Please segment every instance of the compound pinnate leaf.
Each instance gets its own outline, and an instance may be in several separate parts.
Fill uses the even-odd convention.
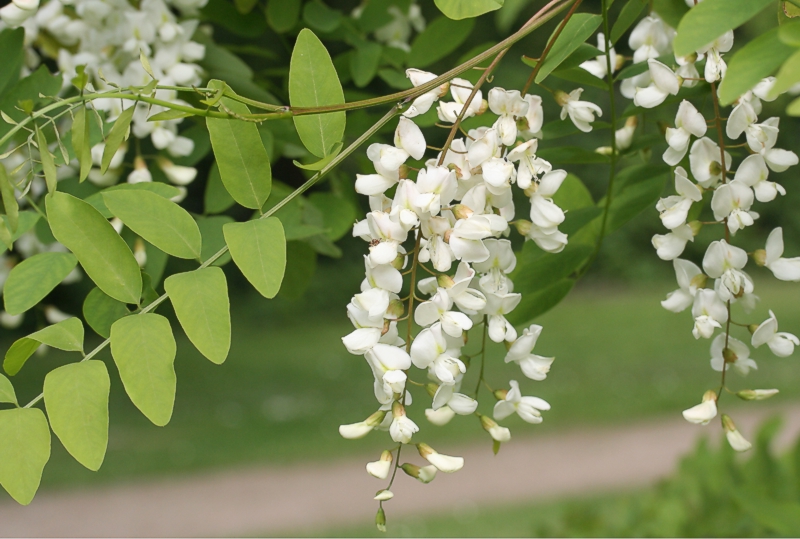
[[[111,326],[111,351],[125,389],[131,400],[147,418],[157,426],[165,426],[171,418],[175,399],[176,385],[176,376],[174,368],[176,345],[169,322],[165,317],[151,313],[123,317]]]
[[[245,223],[232,223],[225,225],[223,229],[226,241],[233,259],[244,275],[257,291],[267,298],[272,299],[280,289],[286,266],[286,243],[283,227],[280,220],[274,216],[267,219],[249,221]]]
[[[173,202],[150,191],[138,190],[115,190],[103,192],[103,199],[110,212],[121,220],[134,232],[163,251],[175,257],[189,259],[200,259],[202,240],[197,224],[188,212]]]
[[[83,352],[84,328],[79,318],[73,317],[33,333],[14,342],[5,355],[3,366],[5,371],[12,376],[18,373],[25,363],[41,344],[47,345],[61,350]]]
[[[291,106],[297,108],[304,108],[343,104],[344,98],[342,87],[330,56],[325,47],[312,31],[304,28],[298,36],[292,53],[289,76],[289,92]],[[343,139],[346,119],[344,111],[302,116],[294,116],[293,120],[299,136],[305,147],[313,154],[320,158],[329,154],[336,143]]]
[[[217,364],[224,363],[230,347],[231,333],[230,310],[226,278],[223,271],[215,266],[174,275],[166,279],[164,283],[165,290],[169,295],[179,321],[190,340],[205,357]]]
[[[129,247],[104,217],[89,204],[73,196],[58,191],[46,197],[48,221],[55,238],[73,252],[89,277],[108,295],[124,303],[139,304],[142,284],[140,269]]]
[[[90,470],[97,471],[102,464],[107,449],[109,416],[108,406],[110,387],[110,377],[103,361],[91,360],[62,366],[48,373],[44,382],[44,401],[52,429],[72,456],[79,462]]]
[[[27,505],[31,502],[39,486],[43,469],[50,456],[51,438],[47,420],[43,412],[36,408],[18,408],[0,411],[0,485],[20,504]]]
[[[5,310],[10,314],[14,315],[22,313],[33,307],[55,288],[77,265],[77,259],[70,253],[47,252],[38,254],[26,259],[14,267],[9,274],[3,289]]]

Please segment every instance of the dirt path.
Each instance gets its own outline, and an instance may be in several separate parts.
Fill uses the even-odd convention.
[[[18,537],[229,536],[305,531],[309,533],[332,526],[373,521],[375,505],[370,496],[384,484],[366,475],[363,461],[344,460],[325,464],[317,463],[278,468],[262,467],[241,469],[162,481],[53,493],[40,493],[29,508],[8,503],[0,504],[0,537]],[[517,439],[505,446],[495,458],[486,444],[465,447],[459,454],[466,458],[466,468],[453,475],[441,475],[427,486],[400,476],[393,489],[397,497],[386,504],[393,519],[412,512],[438,512],[484,504],[501,504],[508,501],[540,500],[645,485],[671,472],[679,456],[692,448],[697,438],[707,432],[718,438],[718,427],[696,427],[674,417],[621,427],[583,430],[539,438]],[[747,435],[752,434],[757,423],[777,409],[754,405],[749,411],[735,414],[738,426]],[[786,424],[778,443],[785,445],[800,433],[800,405],[782,409]]]

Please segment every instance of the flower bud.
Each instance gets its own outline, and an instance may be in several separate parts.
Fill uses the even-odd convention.
[[[378,491],[374,497],[375,500],[380,501],[386,501],[393,498],[395,496],[394,495],[390,490],[386,489],[381,489],[383,490]]]
[[[425,410],[425,415],[429,422],[437,426],[443,426],[450,422],[456,414],[449,406],[445,405],[436,410],[429,408]]]
[[[561,90],[555,90],[554,97],[556,101],[559,106],[564,107],[570,100],[570,95],[565,92]]]
[[[388,477],[393,459],[392,453],[388,450],[384,450],[381,455],[380,459],[377,461],[367,463],[366,468],[367,473],[379,479],[385,479]]]
[[[375,521],[377,529],[382,532],[386,532],[386,519],[384,510],[381,505],[378,510]]]
[[[690,288],[698,289],[705,288],[708,279],[706,275],[701,272],[691,279],[690,284]]]
[[[697,220],[695,220],[688,223],[688,224],[692,232],[693,236],[697,236],[704,225],[703,224],[703,223]]]
[[[399,318],[403,315],[405,311],[405,307],[403,302],[398,299],[395,299],[390,302],[386,312],[386,317],[390,319],[395,319]]]
[[[439,90],[438,97],[441,98],[446,96],[450,88],[450,82],[446,82],[439,86]]]
[[[609,146],[603,146],[595,149],[595,153],[602,155],[608,156],[612,155],[613,151],[613,149]]]
[[[463,204],[457,204],[452,206],[451,210],[456,218],[460,220],[469,218],[470,216],[474,214],[473,210],[467,206]]]
[[[451,276],[444,274],[440,274],[437,278],[437,283],[439,287],[447,289],[452,288],[455,284],[455,280]]]
[[[482,99],[481,102],[480,106],[477,111],[476,113],[477,115],[481,115],[485,113],[488,108],[488,102],[486,99]]]
[[[405,267],[406,263],[406,255],[402,254],[398,254],[395,258],[391,263],[392,267],[393,267],[398,270],[402,270]]]
[[[505,400],[508,393],[508,390],[504,389],[498,389],[493,392],[494,397],[499,401]]]
[[[405,410],[403,404],[396,400],[392,403],[392,415],[394,418],[406,416]]]
[[[419,454],[428,461],[440,471],[446,473],[453,473],[463,468],[464,460],[462,457],[454,457],[441,454],[437,452],[427,444],[421,443],[417,445]]]
[[[417,479],[424,484],[430,483],[435,477],[438,470],[432,465],[421,467],[409,463],[405,463],[399,467],[408,475]]]
[[[519,234],[523,236],[527,236],[530,232],[533,226],[532,222],[524,219],[520,219],[513,222],[515,227]]]
[[[747,326],[749,331],[751,335],[755,333],[755,331],[761,326],[758,324],[751,324]]]
[[[752,253],[752,257],[755,263],[759,266],[765,266],[766,262],[766,251],[763,249],[758,249]]]
[[[488,432],[495,441],[500,442],[505,442],[510,440],[511,436],[510,430],[507,428],[499,426],[494,420],[485,415],[479,414],[482,427]]]
[[[448,229],[444,234],[443,236],[444,242],[449,244],[450,242],[450,238],[452,234],[453,230],[452,229]]]
[[[726,437],[729,443],[734,450],[741,452],[749,450],[752,446],[750,442],[744,438],[742,434],[737,429],[731,418],[724,413],[721,418],[723,427],[726,432]]]
[[[726,364],[727,363],[733,363],[737,361],[738,357],[733,351],[733,350],[729,348],[725,348],[722,353],[723,358]]]
[[[776,389],[772,389],[762,390],[764,389],[752,390],[748,389],[746,390],[742,390],[736,393],[736,394],[740,399],[749,401],[754,400],[764,400],[769,398],[777,394],[780,391]]]
[[[375,427],[381,424],[386,416],[387,412],[383,410],[378,410],[369,416],[364,422],[370,426]]]
[[[625,124],[625,127],[633,128],[637,127],[638,123],[638,117],[634,115],[633,116],[629,116],[626,120]],[[618,58],[624,61],[624,58],[621,56]]]
[[[404,164],[401,164],[398,169],[398,173],[399,177],[400,180],[409,178],[409,173],[410,169],[408,165]]]
[[[428,393],[430,397],[434,397],[439,387],[439,386],[432,382],[425,385],[426,392]]]
[[[142,268],[145,266],[147,259],[146,248],[144,242],[141,238],[136,238],[134,245],[134,252],[133,250],[134,257],[140,268]]]

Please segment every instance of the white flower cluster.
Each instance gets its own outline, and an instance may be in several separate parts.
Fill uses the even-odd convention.
[[[535,154],[543,116],[540,97],[497,88],[490,89],[487,100],[466,80],[456,79],[415,99],[400,118],[392,145],[372,144],[367,151],[376,173],[357,176],[355,191],[368,196],[371,210],[354,228],[353,234],[369,243],[369,254],[364,257],[366,278],[346,309],[355,329],[342,340],[350,353],[364,356],[374,375],[374,394],[381,408],[363,422],[339,427],[344,438],[360,438],[374,429],[387,430],[398,449],[409,443],[420,428],[405,412],[413,400],[406,384],[424,385],[433,402],[424,414],[434,425],[444,425],[456,415],[476,415],[497,444],[510,440],[510,431],[478,412],[477,391],[469,396],[461,388],[469,361],[462,353],[470,328],[483,324],[484,336],[497,343],[507,343],[506,362],[518,363],[524,375],[533,380],[544,380],[554,359],[531,353],[542,328],[533,324],[520,335],[506,317],[522,300],[509,277],[517,262],[509,240],[512,220],[520,232],[548,252],[560,252],[568,240],[558,229],[565,214],[551,199],[567,175]],[[439,120],[449,123],[490,110],[498,117],[492,126],[473,129],[434,158],[425,160],[427,141],[413,118],[428,111],[436,102]],[[518,383],[511,380],[509,390],[495,390],[494,419],[502,420],[515,412],[528,423],[539,423],[550,404],[539,398],[522,396]],[[429,464],[422,467],[408,463],[398,467],[423,482],[430,482],[437,472],[453,472],[463,467],[463,458],[441,456],[425,444],[416,444],[420,454]],[[516,220],[511,188],[515,183],[530,198],[530,220]],[[394,450],[385,450],[379,461],[368,463],[367,472],[384,480],[390,473]],[[435,75],[410,68],[406,73],[416,87],[434,79]],[[412,365],[427,374],[427,383],[409,380]],[[399,337],[398,322],[407,321],[407,338]],[[379,493],[380,501],[391,498],[389,490]],[[410,159],[421,163],[419,170],[406,163]],[[423,329],[413,337],[413,322]],[[403,298],[405,275],[411,276]],[[438,102],[449,93],[453,101]]]
[[[676,194],[661,199],[656,206],[668,234],[654,235],[652,242],[660,258],[673,262],[679,288],[669,294],[661,306],[678,313],[691,307],[694,324],[692,331],[695,338],[711,339],[711,368],[721,372],[733,367],[743,375],[757,368],[746,343],[731,336],[731,305],[739,303],[747,314],[756,304],[753,279],[744,271],[749,253],[730,242],[739,230],[752,225],[759,215],[751,209],[755,201],[766,203],[785,193],[783,186],[769,180],[769,172],[782,172],[799,162],[794,152],[776,148],[779,118],[758,121],[763,100],[773,100],[774,78],[767,78],[740,97],[727,120],[724,134],[733,141],[745,135],[748,154],[733,173],[733,157],[725,150],[723,133],[716,133],[717,143],[705,135],[710,123],[687,99],[680,103],[673,128],[666,128],[667,149],[662,159],[674,169]],[[729,31],[688,58],[676,58],[677,71],[654,58],[669,53],[673,31],[653,13],[634,29],[630,45],[636,50],[634,62],[648,61],[648,71],[630,80],[635,88],[627,93],[638,107],[651,108],[662,104],[669,95],[677,95],[682,86],[692,86],[703,80],[713,85],[724,77],[727,67],[722,55],[733,46],[733,32]],[[800,258],[784,259],[782,232],[779,227],[770,234],[766,249],[753,254],[756,263],[767,267],[781,280],[800,281]],[[765,344],[779,357],[789,356],[800,343],[795,335],[778,332],[777,318],[770,310],[770,318],[762,323],[749,326],[752,346],[757,348]],[[691,261],[679,258],[704,225],[720,225],[725,237],[709,244],[700,267]],[[717,415],[717,401],[726,381],[723,374],[721,390],[706,392],[701,404],[684,411],[684,417],[692,423],[706,424]],[[715,220],[706,223],[689,219],[693,209],[708,191],[712,192],[710,205]],[[741,452],[751,445],[738,431],[730,418],[723,414],[722,423],[732,447]],[[778,390],[744,390],[738,396],[748,400],[763,399],[775,394]],[[705,60],[702,79],[695,63]],[[680,164],[688,152],[689,173]],[[722,119],[714,116],[716,125],[721,125]]]

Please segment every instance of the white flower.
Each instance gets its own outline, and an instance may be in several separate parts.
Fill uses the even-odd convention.
[[[771,170],[778,172],[786,171],[790,166],[798,165],[798,156],[793,152],[787,150],[779,149],[774,147],[777,141],[779,122],[779,118],[775,117],[768,119],[760,124],[752,124],[747,127],[745,131],[747,142],[751,150],[760,153]]]
[[[754,223],[754,219],[758,217],[757,213],[749,211],[754,199],[754,192],[749,186],[742,182],[734,180],[720,186],[715,190],[712,198],[711,205],[716,220],[721,221],[727,218],[727,226],[732,235],[739,230]]]
[[[488,129],[473,140],[467,145],[468,149],[467,159],[471,167],[475,168],[482,165],[484,162],[493,157],[498,157],[500,153],[500,145],[498,133],[495,129]]]
[[[547,252],[554,253],[559,253],[564,249],[568,242],[568,236],[556,229],[544,229],[532,225],[530,231],[526,234],[526,238],[532,240],[541,249]]]
[[[709,277],[716,279],[715,288],[723,301],[729,301],[739,296],[743,293],[751,293],[753,289],[753,283],[749,276],[741,270],[747,262],[747,253],[739,247],[729,245],[724,239],[710,243],[703,260],[703,268]]]
[[[416,367],[422,369],[431,369],[435,377],[443,384],[452,385],[456,383],[457,376],[466,372],[466,366],[458,357],[460,353],[459,349],[448,342],[446,335],[442,330],[442,324],[437,322],[430,327],[422,330],[413,341],[410,350],[411,360]]]
[[[746,344],[721,332],[712,342],[711,347],[711,368],[717,371],[727,370],[731,364],[743,375],[747,375],[751,369],[757,369],[757,365],[755,361],[749,357],[750,351]]]
[[[485,261],[489,256],[489,252],[482,240],[491,236],[498,235],[507,229],[507,221],[500,216],[493,214],[473,214],[470,218],[458,220],[449,237],[449,245],[456,257],[461,260],[471,263],[477,263]]]
[[[785,281],[800,281],[800,257],[790,258],[781,258],[784,251],[784,244],[782,234],[782,228],[778,227],[771,232],[766,243],[766,257],[765,266],[771,270],[777,279]]]
[[[757,114],[750,102],[745,100],[740,100],[729,116],[726,125],[726,133],[729,138],[736,139],[740,137],[750,125],[757,121]]]
[[[675,259],[673,262],[679,289],[669,293],[666,299],[661,302],[662,307],[673,312],[680,312],[691,306],[698,288],[693,283],[696,277],[702,275],[702,272],[698,266],[689,261],[681,259]]]
[[[386,415],[387,415],[385,411],[377,411],[362,422],[346,425],[340,425],[339,432],[341,436],[347,439],[358,439],[365,436],[376,427],[380,425]]]
[[[437,426],[444,426],[457,414],[448,406],[443,406],[437,410],[430,408],[426,409],[425,412],[426,418],[433,424]]]
[[[584,61],[579,67],[587,71],[593,75],[601,79],[605,79],[608,73],[608,60],[605,54],[606,48],[606,42],[605,35],[600,31],[597,36],[597,47],[603,54],[599,55],[593,60]],[[618,59],[613,46],[610,50],[610,62],[612,71],[617,70]]]
[[[602,116],[602,111],[599,106],[590,102],[579,100],[584,89],[578,88],[567,94],[563,92],[559,93],[558,101],[562,106],[561,114],[560,116],[562,121],[568,116],[577,128],[584,132],[590,132],[592,129],[591,123],[595,121],[595,115]]]
[[[654,235],[652,239],[652,244],[657,251],[657,255],[663,260],[674,260],[682,254],[688,241],[694,241],[694,234],[692,229],[688,224],[684,224],[673,229],[667,235]]]
[[[439,288],[434,296],[428,301],[422,303],[415,309],[415,320],[418,325],[425,327],[439,321],[444,332],[453,337],[460,337],[463,331],[468,331],[472,326],[472,322],[468,316],[463,313],[449,310],[453,307],[453,302],[445,288]]]
[[[702,191],[692,182],[688,178],[685,171],[682,167],[677,167],[675,171],[675,188],[678,195],[674,195],[660,199],[655,208],[660,212],[660,218],[664,226],[671,230],[683,226],[686,222],[692,203],[702,200]]]
[[[183,186],[187,185],[193,182],[197,174],[197,169],[192,167],[182,166],[176,165],[167,159],[162,157],[157,160],[158,165],[167,177],[170,182],[176,185]]]
[[[719,146],[706,136],[695,141],[692,145],[689,156],[691,173],[697,182],[702,186],[707,188],[713,186],[721,179],[722,175],[721,154]],[[731,164],[731,155],[724,151],[725,159],[725,169],[728,170]]]
[[[717,396],[715,392],[709,390],[703,396],[701,404],[699,404],[682,412],[684,418],[691,423],[702,425],[707,425],[717,414],[717,409],[716,402]]]
[[[516,329],[505,319],[504,315],[509,313],[518,305],[521,300],[521,295],[517,293],[510,293],[505,290],[493,291],[484,290],[487,300],[486,306],[482,312],[488,317],[488,335],[491,340],[498,343],[504,340],[511,342],[515,340],[517,336]]]
[[[782,357],[787,357],[793,354],[795,346],[800,346],[800,341],[797,336],[784,332],[778,332],[778,323],[774,313],[770,310],[770,318],[760,324],[753,334],[751,342],[752,346],[757,348],[766,343],[772,352],[777,356]]]
[[[407,152],[412,157],[417,160],[423,158],[426,148],[426,144],[425,139],[419,127],[412,121],[405,117],[401,116],[397,128],[395,132],[394,141],[395,146]]]
[[[696,321],[692,333],[696,339],[703,338],[711,338],[715,328],[721,328],[723,323],[727,321],[728,315],[726,305],[719,298],[717,294],[714,290],[706,289],[697,290],[692,310],[692,315]]]
[[[133,183],[152,182],[152,176],[144,160],[138,155],[134,160],[134,170],[128,175],[127,180],[128,183]]]
[[[432,105],[447,90],[448,84],[446,83],[416,98],[403,114],[406,117],[411,118],[426,113]],[[410,80],[413,86],[416,87],[436,79],[438,75],[416,69],[406,69],[406,75]]]
[[[390,436],[394,442],[406,444],[410,442],[413,434],[419,431],[419,427],[409,418],[408,418],[403,411],[402,415],[394,415],[389,430]]]
[[[458,78],[454,78],[450,84],[450,91],[454,101],[452,102],[440,102],[437,111],[438,116],[441,121],[450,123],[454,123],[464,108],[464,105],[472,92],[473,87],[472,83],[464,79]],[[464,111],[462,119],[466,119],[477,114],[480,110],[482,106],[482,92],[478,90],[465,111]]]
[[[521,96],[519,91],[515,90],[507,91],[499,87],[495,87],[490,90],[488,94],[488,105],[491,111],[499,116],[492,128],[497,130],[499,138],[503,145],[510,146],[516,141],[517,135],[517,127],[516,118],[524,117],[528,110],[529,105]]]
[[[556,227],[564,221],[565,217],[563,210],[554,203],[552,198],[555,194],[567,176],[566,170],[555,170],[545,174],[539,182],[531,186],[531,190],[535,186],[535,190],[531,196],[531,203],[530,218],[533,224],[545,230],[551,230]]]
[[[681,81],[674,71],[659,61],[651,58],[648,62],[652,82],[647,88],[637,88],[633,100],[635,105],[644,108],[653,108],[661,104],[670,95],[676,95],[680,89]]]
[[[643,62],[651,58],[656,58],[663,55],[669,51],[675,31],[667,25],[664,22],[655,12],[651,12],[650,16],[646,17],[640,21],[633,30],[629,38],[629,46],[634,52],[633,59],[634,63],[638,63]]]
[[[464,460],[462,457],[455,457],[442,454],[437,452],[427,444],[421,443],[417,445],[419,454],[428,461],[440,471],[444,473],[453,473],[463,468]]]
[[[394,495],[391,491],[387,489],[383,489],[376,494],[373,499],[377,500],[378,501],[386,501],[393,498],[395,496]]]
[[[666,139],[668,147],[663,156],[663,160],[671,166],[677,165],[684,157],[688,148],[691,134],[698,138],[705,135],[707,128],[705,119],[689,101],[683,100],[680,105],[675,120],[675,128],[666,128]]]
[[[388,450],[384,450],[381,455],[381,458],[377,461],[367,463],[366,468],[367,473],[379,479],[385,479],[388,477],[393,459],[392,453]]]
[[[785,196],[786,192],[782,186],[774,182],[767,181],[769,173],[766,162],[763,156],[759,154],[749,156],[743,160],[736,172],[734,180],[753,188],[756,200],[763,202],[769,202],[775,199],[778,193]]]
[[[543,123],[543,110],[541,96],[526,94],[523,98],[528,104],[528,110],[525,116],[525,124],[527,124],[527,128],[522,130],[523,135],[528,138],[533,137],[541,137],[541,130]]]
[[[749,450],[752,446],[750,442],[744,438],[742,434],[738,430],[729,416],[723,414],[722,419],[723,427],[726,432],[726,438],[733,449],[740,452]]]
[[[420,170],[417,178],[416,187],[419,193],[413,203],[418,208],[420,213],[429,213],[432,215],[438,215],[442,205],[448,205],[456,195],[457,183],[455,172],[443,166],[429,166],[424,169]]]
[[[541,411],[545,411],[550,409],[550,405],[545,401],[537,397],[522,396],[519,388],[519,384],[512,379],[508,384],[512,387],[506,394],[505,399],[497,402],[494,408],[493,415],[496,420],[502,420],[516,412],[525,422],[536,424],[542,422]]]
[[[716,39],[708,45],[698,50],[698,53],[706,53],[706,61],[704,77],[708,83],[712,83],[723,78],[727,69],[727,64],[722,58],[721,53],[727,52],[733,47],[733,31],[729,30],[724,34]]]
[[[442,408],[448,408],[452,413],[460,415],[470,415],[476,411],[478,404],[477,400],[461,393],[456,392],[456,385],[443,384],[439,386],[433,398],[432,405],[432,410],[439,410]]]
[[[482,426],[496,442],[508,442],[511,438],[511,433],[509,429],[498,425],[494,420],[484,415],[480,415],[480,419]]]
[[[520,367],[524,375],[529,378],[535,380],[540,381],[545,379],[555,358],[541,356],[531,353],[543,328],[535,324],[523,330],[523,334],[511,345],[505,357],[505,363],[516,362]]]

